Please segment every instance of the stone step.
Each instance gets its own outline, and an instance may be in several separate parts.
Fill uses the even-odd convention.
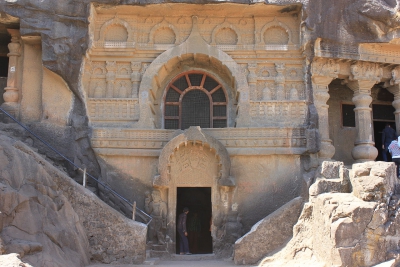
[[[151,250],[158,251],[167,251],[167,249],[166,245],[162,245],[154,244],[151,246]]]
[[[197,254],[185,255],[175,254],[171,254],[170,256],[170,260],[175,261],[198,261],[209,260],[213,260],[217,259],[216,255],[214,254]]]
[[[166,259],[170,258],[170,253],[166,251],[157,251],[151,250],[150,253],[150,258],[161,258]]]
[[[145,260],[142,265],[157,265],[160,261],[160,259],[158,258],[149,258]]]

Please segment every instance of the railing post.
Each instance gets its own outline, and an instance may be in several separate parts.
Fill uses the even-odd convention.
[[[84,168],[83,177],[83,187],[87,188],[86,187],[86,179],[87,181],[86,176],[86,168]]]
[[[134,201],[133,204],[132,209],[133,207],[132,211],[133,209],[132,220],[136,221],[135,220],[136,206],[136,201]]]

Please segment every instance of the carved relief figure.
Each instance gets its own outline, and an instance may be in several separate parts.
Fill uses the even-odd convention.
[[[94,98],[103,98],[105,93],[105,88],[98,83],[100,82],[97,82],[94,89]]]
[[[156,242],[159,244],[165,244],[165,234],[164,234],[167,224],[166,225],[167,211],[167,205],[163,200],[162,202],[160,191],[154,189],[151,195],[151,199],[148,191],[145,200],[145,211],[153,217],[153,219],[149,227],[149,242]]]
[[[119,97],[122,98],[126,98],[127,96],[127,89],[126,82],[122,81],[121,83],[120,81],[119,88]]]
[[[271,90],[268,85],[268,83],[265,83],[265,87],[263,89],[263,100],[272,100],[272,94]]]
[[[290,91],[290,100],[298,100],[299,98],[298,91],[295,86],[296,85],[292,85],[292,87]]]

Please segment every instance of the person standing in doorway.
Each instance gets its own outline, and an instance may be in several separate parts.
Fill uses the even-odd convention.
[[[188,237],[188,235],[186,227],[187,214],[189,213],[189,210],[186,206],[183,210],[183,214],[182,212],[179,216],[178,223],[177,229],[178,227],[178,231],[180,238],[180,253],[181,255],[185,254],[187,255],[191,254],[189,251],[189,247],[187,235]]]
[[[188,222],[189,238],[189,246],[191,251],[195,254],[199,252],[198,248],[199,238],[199,237],[201,233],[201,223],[197,213],[194,213],[193,217],[189,218]]]
[[[389,162],[388,161],[388,148],[392,141],[393,139],[394,141],[397,137],[396,131],[391,127],[389,123],[386,123],[386,125],[383,131],[382,132],[382,153],[383,161]]]
[[[399,179],[400,177],[399,171],[400,161],[400,146],[399,148],[400,142],[400,136],[398,141],[396,139],[392,141],[388,148],[392,156],[392,161],[395,163],[396,167],[396,175]]]

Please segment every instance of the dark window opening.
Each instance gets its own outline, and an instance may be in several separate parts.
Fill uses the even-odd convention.
[[[393,106],[391,105],[380,105],[374,104],[373,107],[373,120],[390,121],[395,121],[395,116],[394,114],[395,110]]]
[[[221,84],[217,82],[214,78],[207,74],[202,72],[193,71],[181,74],[177,77],[168,85],[164,99],[164,129],[186,129],[192,126],[199,126],[203,128],[223,128],[227,127],[227,99],[225,91]]]
[[[342,126],[345,127],[354,127],[356,126],[355,119],[355,110],[354,112],[355,105],[346,104],[342,104]]]
[[[1,56],[0,59],[0,77],[6,77],[8,76],[8,72],[9,58],[6,56]]]

